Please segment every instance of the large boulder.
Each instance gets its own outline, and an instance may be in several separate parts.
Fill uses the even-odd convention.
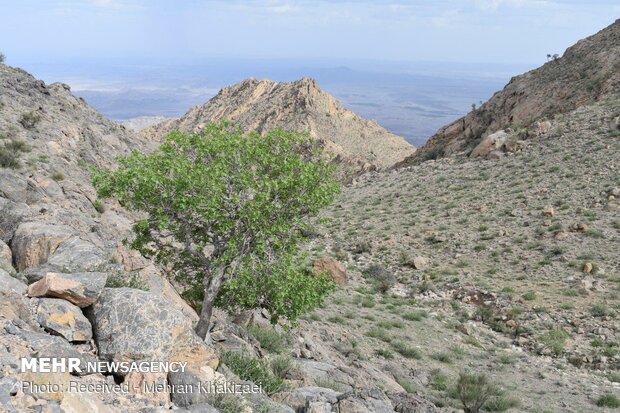
[[[478,145],[474,148],[469,157],[476,158],[486,158],[490,155],[497,151],[501,150],[505,145],[509,137],[508,133],[504,130],[500,130],[494,133],[493,133],[482,139]]]
[[[86,311],[93,327],[94,337],[98,346],[100,358],[113,361],[126,361],[149,360],[163,361],[170,360],[178,361],[192,359],[198,364],[217,366],[217,360],[203,342],[195,334],[192,328],[192,321],[162,298],[149,292],[128,288],[105,288],[96,303]]]
[[[0,290],[11,290],[19,293],[20,294],[25,294],[28,287],[24,283],[10,275],[10,274],[1,268],[0,269]]]
[[[71,274],[59,273],[48,273],[41,279],[30,285],[28,289],[28,295],[31,297],[50,297],[61,298],[70,302],[81,308],[92,305],[98,298],[106,283],[107,278],[107,274],[95,272],[89,272],[85,273],[75,273]]]
[[[220,373],[207,366],[191,366],[183,371],[168,373],[168,382],[175,388],[193,389],[191,391],[183,392],[173,392],[170,394],[172,402],[177,406],[185,408],[195,404],[209,403],[213,396],[210,392],[201,391],[201,386],[218,385],[222,385],[226,382],[226,378]]]
[[[92,337],[92,331],[91,324],[78,307],[65,300],[54,298],[43,298],[38,300],[38,304],[36,309],[37,319],[41,326],[46,330],[59,335],[71,342],[84,342],[89,341]]]
[[[0,240],[0,270],[3,270],[9,273],[14,273],[15,271],[12,265],[12,253],[10,249],[7,244]]]
[[[313,265],[313,269],[316,274],[326,274],[329,278],[335,282],[340,285],[347,283],[347,273],[345,267],[339,262],[332,258],[325,257],[314,260]]]
[[[51,254],[56,250],[61,243],[72,235],[72,229],[66,226],[60,225],[50,225],[34,222],[26,222],[19,225],[14,235],[11,243],[17,271],[22,271],[27,268],[35,267],[46,262]]]
[[[109,261],[106,257],[103,251],[90,242],[84,240],[79,237],[73,237],[61,243],[53,254],[48,258],[48,263],[59,268],[62,268],[64,272],[85,272],[100,271],[103,266]]]

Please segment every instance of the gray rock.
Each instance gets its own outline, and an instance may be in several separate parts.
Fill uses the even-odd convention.
[[[339,394],[332,389],[312,386],[302,387],[289,391],[277,393],[271,396],[273,399],[288,406],[297,412],[303,412],[309,404],[317,402],[333,404],[337,403]]]
[[[24,283],[10,275],[9,273],[0,268],[0,290],[11,290],[16,292],[20,294],[25,294],[27,287]]]
[[[61,242],[69,238],[73,232],[71,228],[61,225],[50,225],[34,222],[27,222],[20,224],[16,231],[11,243],[17,271],[22,271],[27,268],[35,267],[46,262],[51,254],[57,249]]]
[[[338,413],[365,413],[369,412],[378,413],[394,413],[394,408],[389,398],[379,389],[373,388],[353,391],[340,395],[336,404]]]
[[[85,342],[92,339],[92,331],[91,324],[78,307],[65,300],[53,298],[43,298],[38,300],[37,311],[37,318],[41,326],[48,331],[58,334],[71,342]]]
[[[90,242],[82,240],[80,237],[73,237],[61,243],[56,251],[48,259],[49,264],[63,269],[63,272],[90,272],[101,271],[102,268],[108,261],[103,252]]]
[[[47,273],[43,278],[29,286],[28,291],[29,296],[34,297],[48,297],[61,298],[70,302],[82,308],[93,304],[97,299],[105,286],[108,274],[96,272],[86,272],[69,274],[61,273]]]
[[[33,357],[46,357],[69,358],[80,358],[80,366],[85,366],[89,363],[95,363],[99,360],[92,354],[78,351],[76,347],[72,346],[68,341],[61,337],[57,336],[53,336],[45,333],[32,331],[27,331],[20,329],[14,329],[7,332],[20,338],[26,342],[34,351]],[[94,371],[89,371],[85,368],[80,372],[72,372],[72,374],[79,375],[84,375],[94,373]]]
[[[94,337],[99,349],[101,359],[119,361],[146,360],[165,360],[175,350],[175,346],[180,338],[189,336],[193,333],[191,320],[187,318],[179,311],[172,308],[168,302],[160,297],[145,291],[127,288],[105,288],[96,303],[86,311],[93,327]]]

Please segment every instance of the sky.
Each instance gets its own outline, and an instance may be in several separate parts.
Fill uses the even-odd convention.
[[[562,53],[568,46],[612,23],[620,14],[619,0],[364,0],[351,1],[335,0],[93,0],[0,0],[0,51],[7,55],[7,63],[67,59],[151,59],[159,61],[190,61],[197,59],[238,58],[285,59],[309,58],[344,59],[367,59],[381,61],[473,62],[538,65],[544,62],[547,53]]]

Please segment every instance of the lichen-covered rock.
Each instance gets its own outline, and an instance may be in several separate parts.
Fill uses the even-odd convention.
[[[54,298],[43,298],[38,300],[38,303],[36,311],[38,320],[41,326],[47,330],[57,334],[72,342],[82,342],[89,341],[92,337],[92,331],[91,324],[78,307],[65,300]]]
[[[50,297],[61,298],[70,302],[81,308],[91,305],[96,301],[104,287],[107,279],[107,274],[95,272],[69,274],[61,273],[47,273],[43,278],[29,286],[27,294],[31,297]]]
[[[184,354],[193,345],[204,345],[192,330],[192,322],[179,311],[174,308],[164,299],[149,292],[127,288],[105,288],[96,303],[86,311],[93,327],[94,337],[98,346],[100,359],[117,361],[154,360],[160,361],[169,360],[173,357],[182,349]]]
[[[306,387],[302,387],[287,391],[274,394],[271,398],[290,407],[297,412],[304,411],[309,404],[318,403],[327,403],[330,405],[337,404],[339,393],[331,389],[313,386]]]
[[[66,272],[90,272],[100,270],[102,266],[108,262],[104,254],[100,249],[90,242],[84,240],[79,237],[72,237],[59,245],[57,250],[48,258],[48,264],[61,268]]]
[[[17,271],[22,271],[27,268],[34,267],[47,262],[50,254],[54,252],[62,242],[70,237],[72,232],[71,228],[63,225],[51,225],[34,222],[27,222],[19,225],[11,243]]]
[[[20,294],[25,294],[27,287],[24,283],[10,275],[10,274],[1,268],[0,269],[0,290],[11,290],[19,293]]]

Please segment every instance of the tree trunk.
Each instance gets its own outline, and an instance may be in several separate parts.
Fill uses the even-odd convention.
[[[219,273],[211,277],[206,276],[203,282],[205,286],[201,312],[199,318],[199,320],[195,328],[195,331],[198,336],[204,340],[207,336],[210,327],[210,321],[212,314],[214,303],[223,281],[223,273]]]

